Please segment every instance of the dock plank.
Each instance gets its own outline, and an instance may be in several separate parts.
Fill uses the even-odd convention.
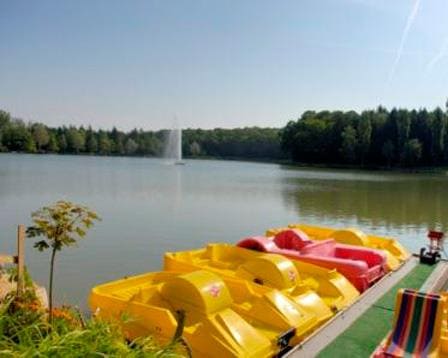
[[[395,300],[395,293],[398,288],[403,286],[419,288],[433,269],[429,267],[425,267],[415,270],[420,267],[416,258],[411,258],[397,271],[390,273],[373,287],[361,295],[359,299],[351,306],[337,315],[314,334],[309,337],[300,345],[296,347],[289,353],[287,357],[313,357],[317,356],[324,357],[345,357],[348,351],[353,356],[370,356],[365,354],[370,348],[362,348],[366,346],[362,340],[360,350],[364,350],[364,355],[357,351],[359,347],[354,344],[353,340],[360,340],[355,334],[360,333],[366,336],[372,329],[372,322],[379,322],[375,330],[379,332],[377,340],[373,339],[377,345],[390,328],[390,322],[392,317]],[[363,320],[357,320],[362,316]],[[339,339],[344,336],[344,340]],[[374,346],[369,352],[373,350]]]

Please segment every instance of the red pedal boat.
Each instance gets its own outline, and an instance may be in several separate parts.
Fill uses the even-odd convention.
[[[383,276],[386,271],[386,255],[382,252],[378,250],[355,246],[337,243],[334,239],[318,240],[310,240],[306,234],[302,231],[289,229],[278,233],[273,239],[261,236],[249,237],[238,242],[237,246],[263,252],[281,254],[291,259],[309,263],[332,269],[336,269],[348,279],[361,293]]]

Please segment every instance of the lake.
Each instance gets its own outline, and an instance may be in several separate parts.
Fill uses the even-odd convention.
[[[208,242],[234,242],[246,236],[263,233],[267,228],[298,222],[339,227],[356,226],[367,232],[396,237],[408,248],[415,251],[426,243],[427,228],[448,228],[448,191],[446,174],[417,174],[296,168],[281,165],[232,161],[188,160],[184,166],[171,165],[160,159],[78,156],[0,154],[0,252],[14,252],[16,227],[20,222],[29,225],[31,212],[60,198],[87,205],[103,218],[75,248],[69,248],[57,256],[55,285],[57,301],[78,305],[85,309],[90,288],[99,283],[138,273],[159,270],[164,252],[201,247]],[[31,238],[27,245],[27,263],[34,279],[43,284],[47,283],[49,253],[40,253],[33,249]]]

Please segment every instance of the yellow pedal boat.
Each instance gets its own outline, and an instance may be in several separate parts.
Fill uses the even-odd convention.
[[[314,329],[330,318],[339,310],[349,305],[358,297],[359,293],[345,277],[334,270],[330,270],[306,263],[292,261],[280,255],[262,253],[241,248],[227,244],[210,244],[205,248],[189,251],[166,253],[164,259],[164,270],[170,270],[187,272],[202,269],[211,271],[219,275],[226,283],[230,279],[243,281],[253,290],[258,291],[262,288],[269,288],[274,292],[280,292],[294,302],[300,311],[314,317]],[[309,333],[311,330],[297,333],[302,337]],[[235,301],[239,301],[237,289],[234,297]]]
[[[227,285],[216,275],[207,271],[195,271],[189,273],[157,272],[135,276],[100,285],[92,289],[89,302],[92,310],[97,316],[106,319],[119,320],[126,335],[130,339],[151,334],[163,342],[168,342],[174,335],[178,325],[177,316],[179,312],[183,312],[185,316],[184,328],[182,336],[194,357],[272,357],[288,350],[295,337],[295,328],[288,325],[272,307],[272,302],[265,302],[264,307],[260,302],[256,309],[262,310],[255,315],[243,315],[239,312],[251,311],[249,307],[255,302],[234,303]],[[288,301],[282,301],[284,312],[294,316],[294,308]]]
[[[305,233],[313,240],[322,240],[331,238],[340,243],[367,247],[384,251],[387,257],[387,269],[393,271],[399,268],[411,255],[396,239],[371,235],[366,234],[360,230],[355,228],[336,229],[332,228],[313,226],[301,224],[291,224],[287,227],[279,228],[273,228],[266,231],[266,236],[274,236],[278,233],[287,229],[299,229]]]

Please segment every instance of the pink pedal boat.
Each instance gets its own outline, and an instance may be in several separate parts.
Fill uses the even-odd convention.
[[[289,229],[279,233],[272,238],[260,236],[249,237],[238,242],[237,246],[248,249],[270,253],[281,254],[291,259],[309,263],[331,269],[335,269],[345,276],[360,292],[364,291],[383,276],[386,272],[386,255],[382,252],[378,250],[355,246],[337,243],[334,239],[318,240],[310,240],[306,234],[300,230],[295,230]]]

